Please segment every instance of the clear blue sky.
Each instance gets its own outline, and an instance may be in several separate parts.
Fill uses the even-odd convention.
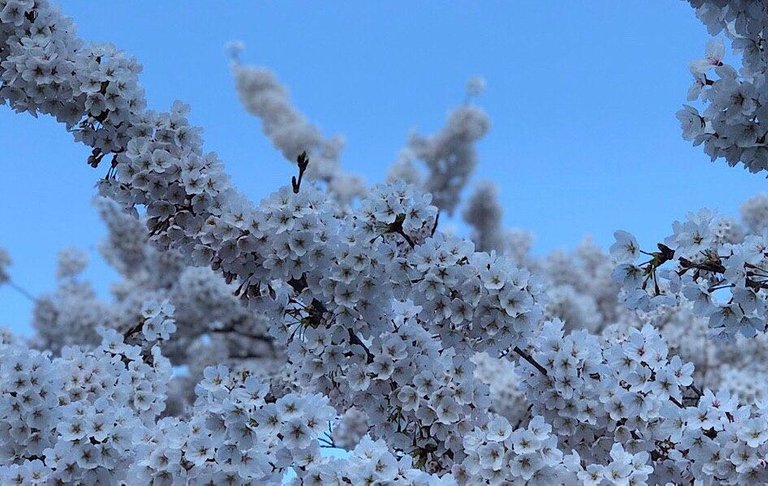
[[[492,117],[492,130],[479,147],[480,165],[474,179],[493,178],[501,185],[506,225],[534,231],[536,254],[574,246],[588,233],[603,246],[610,245],[615,228],[632,230],[646,246],[668,234],[673,220],[704,206],[735,216],[742,201],[766,188],[765,178],[709,161],[702,151],[683,141],[674,114],[683,102],[689,85],[688,62],[702,55],[708,35],[686,2],[665,0],[626,2],[599,0],[585,2],[498,1],[284,2],[95,2],[68,0],[63,7],[87,40],[111,42],[137,57],[144,65],[143,81],[151,108],[166,109],[175,98],[191,103],[193,121],[205,128],[206,149],[218,152],[241,190],[258,200],[289,180],[293,170],[261,134],[258,121],[246,114],[238,103],[222,46],[235,38],[247,43],[244,61],[270,67],[291,90],[294,103],[327,134],[342,133],[348,140],[342,163],[371,182],[381,181],[412,128],[428,134],[442,126],[447,110],[463,101],[465,80],[476,73],[485,77],[489,88],[478,101]],[[105,231],[90,203],[94,183],[103,173],[84,164],[88,153],[51,119],[14,114],[0,106],[0,244],[13,254],[13,278],[37,295],[53,289],[57,250],[71,245],[88,250],[93,264],[88,274],[105,297],[115,276],[101,261],[95,248]],[[31,305],[8,288],[0,288],[0,323],[28,335]]]

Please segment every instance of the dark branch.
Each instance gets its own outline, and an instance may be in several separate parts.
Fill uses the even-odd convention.
[[[431,231],[430,235],[432,238],[435,234],[438,227],[439,218],[440,216],[440,212],[438,211],[436,215],[433,227]]]
[[[366,354],[367,362],[370,365],[374,360],[374,356],[369,349],[365,344],[354,332],[352,328],[348,328],[349,335],[351,344],[359,345],[363,348]]]
[[[541,373],[546,376],[548,376],[547,370],[540,364],[528,353],[515,345],[514,352],[524,359],[533,366]]]
[[[28,291],[11,280],[7,281],[7,285],[25,297],[33,303],[37,303],[37,298]]]
[[[328,311],[324,304],[316,299],[313,299],[310,309],[309,321],[314,321],[322,318],[322,315]],[[348,332],[351,344],[360,345],[364,350],[369,364],[373,362],[374,356],[365,344],[354,332],[352,328],[348,328]],[[301,292],[308,286],[305,277],[303,276],[299,279],[292,279],[287,282],[297,293]]]

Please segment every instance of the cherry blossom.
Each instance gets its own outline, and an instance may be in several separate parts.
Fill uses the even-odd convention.
[[[203,151],[201,129],[189,123],[187,106],[176,101],[167,113],[147,110],[137,62],[113,46],[91,44],[77,37],[73,24],[46,0],[0,0],[0,100],[17,112],[53,116],[92,151],[87,162],[102,172],[97,205],[109,230],[102,252],[121,275],[110,302],[100,300],[80,275],[87,262],[75,250],[62,253],[56,291],[35,298],[36,337],[29,343],[0,333],[0,477],[3,483],[244,484],[579,484],[742,484],[768,481],[765,388],[766,331],[768,259],[762,198],[747,203],[742,222],[702,210],[674,223],[671,235],[648,252],[630,232],[618,231],[609,256],[587,240],[575,250],[537,258],[528,255],[529,237],[503,229],[494,186],[482,184],[465,208],[475,242],[440,230],[439,211],[453,213],[477,161],[475,146],[491,125],[485,112],[469,103],[450,112],[446,126],[430,137],[414,135],[387,182],[339,195],[338,142],[327,140],[290,105],[286,90],[269,71],[233,66],[244,105],[262,119],[265,133],[297,168],[297,176],[255,205],[234,189],[217,155]],[[712,34],[723,30],[743,56],[739,72],[724,63],[724,43],[711,42],[704,60],[692,63],[694,94],[706,107],[686,107],[680,116],[685,134],[712,155],[757,171],[766,168],[761,131],[764,9],[744,1],[730,2],[691,1]],[[7,254],[0,252],[0,283],[9,283]],[[424,160],[428,172],[422,179],[411,162]],[[323,453],[329,447],[344,450],[340,458]],[[468,90],[475,96],[481,85],[474,80]]]

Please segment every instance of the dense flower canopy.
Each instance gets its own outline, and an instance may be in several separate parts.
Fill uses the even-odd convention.
[[[641,249],[632,233],[618,231],[609,256],[587,240],[573,252],[533,258],[527,233],[502,227],[496,187],[482,182],[461,211],[474,232],[470,241],[441,230],[439,214],[455,212],[477,161],[475,144],[490,129],[489,117],[471,102],[452,110],[444,127],[431,136],[414,134],[384,183],[367,186],[339,166],[340,138],[327,139],[299,113],[274,73],[233,60],[234,81],[244,107],[261,120],[264,133],[297,169],[294,179],[255,205],[235,190],[216,155],[203,150],[201,130],[188,122],[189,107],[178,101],[165,113],[148,110],[139,79],[141,64],[112,46],[91,44],[77,37],[73,23],[46,0],[0,0],[0,101],[17,112],[52,116],[93,152],[87,162],[102,173],[96,204],[110,234],[101,252],[121,276],[112,301],[102,301],[80,275],[87,262],[75,249],[61,252],[56,292],[35,298],[36,335],[29,343],[0,333],[0,477],[4,484],[382,484],[679,484],[768,482],[767,366],[768,272],[768,199],[758,197],[745,204],[741,222],[701,211],[673,224],[673,234],[651,252]],[[678,114],[685,136],[713,156],[756,172],[768,169],[764,127],[766,6],[749,1],[690,1],[713,35],[723,31],[741,57],[740,70],[724,64],[725,44],[710,42],[704,60],[690,64],[695,81],[689,97],[704,103],[703,111],[687,105]],[[0,249],[0,284],[11,284],[10,257]],[[482,92],[482,79],[468,83],[469,98]]]

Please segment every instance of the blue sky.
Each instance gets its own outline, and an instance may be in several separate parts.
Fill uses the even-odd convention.
[[[257,201],[290,179],[293,170],[261,134],[259,123],[239,106],[222,46],[235,38],[246,42],[245,62],[271,67],[291,90],[294,103],[328,135],[340,133],[348,139],[342,164],[371,182],[381,181],[412,128],[429,134],[443,125],[447,111],[463,101],[465,81],[474,74],[485,77],[489,89],[477,101],[492,117],[492,130],[479,146],[479,166],[473,180],[492,178],[500,185],[506,226],[530,229],[535,235],[535,254],[574,246],[588,233],[602,246],[610,245],[614,229],[628,229],[646,246],[669,234],[672,221],[704,206],[734,216],[743,200],[766,189],[765,178],[715,162],[683,140],[674,115],[684,101],[690,81],[687,62],[703,55],[707,33],[685,1],[617,2],[613,0],[582,2],[499,1],[283,2],[113,2],[96,4],[82,0],[68,0],[63,7],[86,39],[113,43],[136,57],[145,65],[142,79],[151,108],[166,109],[176,98],[192,104],[192,120],[205,129],[206,149],[218,152],[240,189]],[[87,275],[105,297],[115,276],[98,257],[97,246],[105,231],[90,203],[95,182],[104,172],[86,166],[88,151],[52,120],[16,114],[0,106],[0,221],[0,244],[14,257],[13,279],[37,295],[54,288],[56,252],[71,245],[88,251],[93,264]],[[10,289],[0,286],[0,324],[30,335],[31,304]]]

